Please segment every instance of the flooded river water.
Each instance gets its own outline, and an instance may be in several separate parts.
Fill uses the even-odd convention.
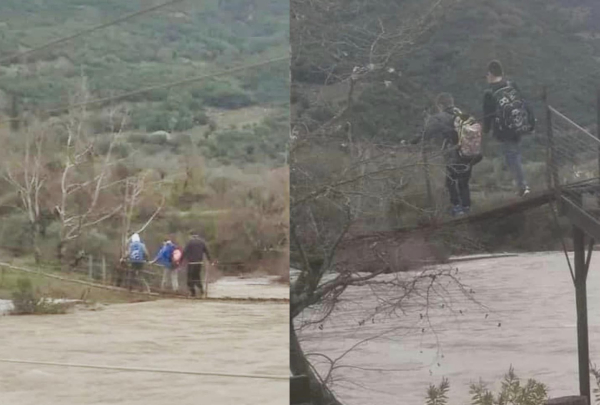
[[[28,405],[103,404],[135,405],[196,404],[281,405],[289,403],[289,307],[287,303],[269,302],[207,302],[191,300],[161,300],[142,303],[109,305],[98,311],[79,311],[64,315],[38,316],[0,316],[0,358],[48,362],[186,371],[217,372],[229,374],[267,375],[284,376],[283,380],[273,380],[73,368],[41,365],[0,363],[0,404]],[[209,293],[213,297],[287,298],[289,294],[288,285],[270,285],[267,280],[240,280],[225,278],[214,284]]]
[[[437,384],[446,376],[450,382],[450,405],[462,405],[469,402],[469,384],[480,379],[488,383],[498,382],[512,365],[519,377],[536,379],[548,385],[551,397],[578,394],[576,318],[574,288],[564,253],[541,253],[456,263],[451,266],[459,269],[460,281],[474,290],[475,303],[455,288],[448,291],[446,301],[438,300],[427,317],[421,318],[423,310],[409,308],[399,317],[358,324],[378,303],[369,287],[353,288],[344,293],[337,312],[328,321],[303,330],[300,336],[305,351],[324,354],[334,359],[362,340],[382,333],[381,337],[365,342],[346,354],[337,364],[342,366],[334,372],[334,391],[348,405],[376,404],[380,405],[423,404],[428,384]],[[592,361],[600,362],[600,258],[597,251],[591,262],[588,280],[588,293],[590,348]],[[300,321],[311,318],[309,313]],[[318,369],[326,370],[322,363]]]

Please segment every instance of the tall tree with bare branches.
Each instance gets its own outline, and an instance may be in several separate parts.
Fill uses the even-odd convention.
[[[122,133],[125,123],[126,115],[118,127],[110,136],[109,144],[106,154],[99,158],[94,151],[94,142],[89,133],[87,112],[84,107],[71,110],[66,118],[58,124],[63,133],[58,137],[63,159],[54,209],[59,217],[61,226],[60,239],[57,248],[57,256],[59,260],[63,259],[65,246],[80,238],[85,231],[115,216],[122,209],[123,205],[120,201],[114,199],[107,191],[117,186],[118,182],[113,181],[112,175],[115,162],[113,150]],[[88,93],[85,78],[83,78],[81,88],[74,98],[74,104],[85,102],[88,97]]]
[[[40,253],[38,242],[43,205],[42,197],[49,173],[45,165],[44,155],[45,139],[48,135],[48,131],[46,127],[38,123],[34,123],[27,127],[21,137],[17,139],[18,147],[3,159],[5,164],[3,177],[12,186],[19,196],[20,207],[26,215],[30,225],[30,234],[32,246],[34,250],[36,263],[40,261]]]
[[[448,270],[431,270],[410,279],[380,280],[382,275],[410,269],[415,257],[407,253],[404,240],[375,238],[366,243],[356,237],[375,216],[385,217],[385,200],[391,196],[400,197],[421,161],[416,154],[397,154],[398,148],[379,146],[376,139],[369,140],[353,131],[351,108],[363,89],[395,77],[395,62],[405,57],[417,46],[419,38],[431,30],[440,14],[452,1],[436,0],[424,3],[407,0],[392,4],[378,5],[364,1],[341,2],[337,0],[316,1],[308,0],[291,0],[292,75],[294,92],[301,95],[299,102],[324,113],[303,114],[302,106],[293,106],[290,150],[291,182],[291,262],[298,270],[290,291],[291,321],[291,364],[292,374],[309,376],[313,404],[340,404],[331,388],[331,371],[337,367],[332,362],[329,374],[318,373],[303,350],[298,333],[300,315],[312,308],[318,308],[322,320],[333,314],[340,298],[350,287],[386,284],[408,300],[417,291],[427,291],[439,283],[455,281]],[[402,306],[403,300],[393,300],[376,311],[392,311]],[[433,254],[425,248],[421,256]]]

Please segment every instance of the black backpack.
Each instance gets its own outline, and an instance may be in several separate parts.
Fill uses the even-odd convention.
[[[495,118],[498,130],[505,133],[507,132],[517,136],[528,134],[532,132],[534,128],[533,123],[534,119],[530,114],[530,110],[526,107],[526,102],[510,82],[507,82],[506,86],[499,89],[492,93],[497,106],[496,117]]]

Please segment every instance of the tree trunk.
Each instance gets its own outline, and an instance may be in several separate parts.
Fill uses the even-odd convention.
[[[36,221],[32,226],[31,233],[32,231],[31,240],[31,241],[34,252],[35,261],[36,265],[39,265],[41,260],[41,252],[39,248],[39,244],[40,226],[39,221]]]
[[[62,264],[63,260],[63,255],[64,245],[65,245],[63,240],[62,239],[58,242],[57,247],[57,249],[56,254],[57,252],[57,258],[58,262]]]
[[[293,375],[303,375],[308,377],[310,386],[310,394],[312,405],[342,405],[335,397],[333,393],[324,385],[314,372],[310,364],[306,358],[296,334],[293,324],[293,319],[290,322],[290,368]]]

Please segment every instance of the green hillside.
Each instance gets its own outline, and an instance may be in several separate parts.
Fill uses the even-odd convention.
[[[0,161],[0,256],[5,260],[17,256],[79,270],[84,256],[104,257],[113,268],[122,253],[123,243],[133,231],[144,229],[142,235],[153,255],[166,236],[184,244],[191,230],[201,230],[223,272],[248,271],[287,272],[287,190],[286,143],[289,131],[289,62],[285,60],[172,88],[140,94],[109,103],[91,106],[85,111],[73,107],[68,114],[47,112],[74,102],[112,96],[288,56],[289,52],[289,2],[280,0],[187,0],[14,60],[13,53],[26,51],[66,36],[162,3],[164,0],[7,0],[0,3],[0,74]],[[20,125],[9,125],[6,118],[18,115]],[[32,189],[30,176],[39,182]]]
[[[19,95],[22,109],[45,109],[68,103],[70,94],[83,74],[89,79],[88,86],[94,97],[104,97],[201,75],[285,55],[288,51],[288,5],[280,1],[197,1],[189,0],[149,13],[29,56],[15,64],[6,64],[0,68],[0,87],[4,96]],[[134,103],[155,102],[161,104],[140,106],[146,117],[133,120],[134,127],[150,126],[153,131],[160,126],[160,120],[176,120],[175,129],[189,129],[194,122],[203,122],[203,108],[210,107],[232,109],[266,103],[286,103],[289,97],[287,63],[283,62],[260,69],[186,86],[139,95],[126,100]],[[0,53],[3,57],[41,45],[47,42],[160,3],[156,1],[106,1],[52,0],[29,2],[10,0],[0,3]],[[179,115],[166,114],[174,108],[179,109]]]
[[[426,112],[434,112],[433,101],[439,92],[451,92],[462,109],[481,117],[486,68],[491,59],[501,59],[508,77],[517,82],[527,98],[533,102],[538,121],[537,135],[526,138],[523,143],[523,159],[528,180],[536,191],[545,186],[545,117],[541,99],[543,87],[547,87],[550,103],[580,124],[595,131],[597,115],[596,93],[600,83],[600,30],[597,24],[600,5],[594,1],[533,0],[529,1],[455,0],[432,1],[414,0],[370,2],[331,0],[317,3],[292,1],[291,37],[292,49],[292,124],[298,140],[292,152],[292,196],[303,197],[330,184],[345,184],[337,188],[336,204],[349,204],[355,209],[356,231],[383,230],[414,223],[421,219],[427,202],[424,180],[418,168],[401,169],[401,143],[421,133]],[[534,212],[507,218],[504,224],[487,222],[471,232],[469,242],[445,243],[456,253],[472,250],[538,250],[558,248],[557,232],[547,207]],[[474,168],[472,184],[474,206],[482,210],[512,197],[512,179],[500,155],[497,142],[486,138],[484,160]],[[334,216],[325,200],[307,198],[305,203],[325,229],[343,229],[346,213],[340,211]],[[377,173],[393,164],[400,164],[400,168],[389,176],[366,176],[370,181],[354,181],[363,178],[360,167],[371,156],[369,169]],[[443,184],[443,166],[433,168],[440,204],[447,204]],[[387,145],[395,147],[399,157],[384,160]],[[313,231],[307,227],[305,244],[310,245]],[[354,68],[358,72],[352,88],[350,84]],[[302,213],[305,208],[298,206],[295,212]],[[565,236],[569,228],[563,223]]]
[[[528,97],[535,101],[539,116],[541,112],[539,100],[544,86],[548,86],[551,103],[585,125],[595,122],[596,112],[595,101],[596,83],[600,83],[599,63],[600,51],[600,34],[594,22],[600,11],[600,7],[592,1],[577,2],[532,0],[525,2],[520,1],[464,0],[442,2],[443,8],[438,11],[434,25],[423,35],[419,36],[406,52],[390,59],[387,66],[395,68],[396,74],[383,74],[375,80],[370,80],[365,91],[358,98],[352,116],[362,130],[357,132],[369,138],[376,137],[397,140],[411,135],[422,126],[422,110],[430,107],[432,98],[441,91],[448,91],[456,95],[457,103],[477,116],[481,114],[482,91],[485,87],[485,69],[489,60],[497,58],[502,61],[509,76],[518,82]],[[332,25],[327,32],[331,45],[345,56],[335,60],[331,49],[326,53],[318,48],[304,45],[307,30],[298,30],[292,42],[302,56],[295,58],[292,70],[294,83],[302,99],[303,83],[324,83],[328,67],[334,70],[327,83],[349,76],[353,65],[367,65],[367,46],[377,32],[378,19],[398,21],[397,26],[401,27],[409,17],[422,15],[428,9],[419,7],[430,2],[402,1],[403,9],[394,2],[379,2],[354,12],[358,7],[343,7],[347,11],[346,15],[337,17],[340,25],[357,27],[370,26],[375,34],[351,37],[357,42],[363,40],[363,52],[351,46],[345,31]],[[384,89],[383,80],[392,80],[393,86]],[[304,20],[296,24],[304,26],[313,24]]]

